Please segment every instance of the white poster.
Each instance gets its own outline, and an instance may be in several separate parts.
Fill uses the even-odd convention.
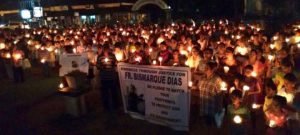
[[[59,59],[59,63],[61,66],[59,73],[59,76],[63,76],[75,70],[80,70],[81,72],[88,73],[89,66],[88,57],[87,59],[87,54],[64,54],[66,55],[61,55]]]
[[[154,66],[149,66],[133,65],[122,63],[118,64],[118,69],[123,100],[125,112],[131,114],[132,117],[144,119],[154,123],[163,125],[168,126],[176,130],[189,130],[190,96],[190,91],[188,88],[188,83],[191,79],[191,75],[189,67],[176,67]]]

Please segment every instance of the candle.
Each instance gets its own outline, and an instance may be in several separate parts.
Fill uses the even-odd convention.
[[[135,53],[136,49],[134,48],[132,48],[131,51],[131,53]]]
[[[123,57],[122,53],[116,53],[116,57],[117,61],[121,61],[123,58]]]
[[[76,39],[80,38],[76,35],[75,38]]]
[[[275,127],[276,125],[276,124],[274,120],[270,120],[269,123],[270,128],[271,127]]]
[[[291,41],[289,40],[291,39],[287,38],[285,40],[287,43]]]
[[[93,44],[96,44],[98,42],[95,40],[93,40]]]
[[[26,34],[25,37],[28,38],[30,37],[30,34]]]
[[[160,57],[158,59],[160,63],[160,65],[162,65],[162,61],[163,59],[164,58]]]
[[[60,83],[59,86],[60,89],[64,88],[64,84],[62,83]]]
[[[13,54],[13,58],[16,60],[18,60],[22,58],[21,54],[17,53],[15,54]]]
[[[190,53],[192,51],[192,47],[190,46],[189,45],[187,49]]]
[[[153,51],[153,49],[151,48],[149,48],[149,53],[152,53]]]
[[[160,44],[165,40],[161,37],[157,39],[157,44]]]
[[[34,48],[38,49],[42,46],[39,44],[38,44],[34,46],[36,47]]]
[[[228,35],[229,34],[227,30],[225,30],[224,34]]]
[[[185,65],[188,66],[189,66],[189,62],[187,61],[185,61]]]
[[[58,49],[54,49],[56,50],[53,52],[58,53]]]
[[[231,87],[230,89],[230,93],[235,90],[235,87]]]
[[[16,40],[12,43],[17,44],[18,42],[18,40]]]
[[[268,55],[268,60],[271,61],[275,58],[274,57],[273,55]]]
[[[257,73],[253,71],[251,74],[252,77],[257,77]]]
[[[260,108],[261,105],[253,103],[252,106],[253,109],[257,109]]]
[[[77,52],[76,48],[71,49],[73,50],[73,53],[76,53]]]
[[[175,25],[175,23],[172,23],[171,26],[174,27]]]
[[[300,48],[300,43],[299,44],[298,42],[297,47]]]
[[[270,44],[270,48],[273,49],[275,48],[275,44]]]
[[[110,32],[107,32],[106,35],[109,36],[110,36]]]
[[[157,64],[157,61],[155,60],[153,60],[152,64],[155,65]]]
[[[242,36],[238,35],[237,34],[236,39],[240,39],[241,37]]]
[[[0,50],[5,49],[5,44],[4,43],[0,43]]]
[[[105,63],[106,63],[110,60],[107,58],[104,59]]]
[[[242,122],[242,118],[238,115],[235,115],[233,119],[234,123],[239,124],[243,123]]]
[[[189,81],[188,86],[191,87],[193,86],[193,82],[191,81]]]
[[[47,60],[43,58],[42,60],[41,58],[41,63],[45,63],[46,61]]]
[[[142,60],[140,56],[138,56],[135,58],[135,62],[136,61],[140,63],[141,59]]]
[[[246,55],[248,52],[247,48],[245,47],[239,47],[237,48],[237,52],[238,52],[242,55]]]
[[[250,87],[246,85],[244,85],[243,88],[243,97],[244,97],[246,92],[250,90]]]
[[[227,91],[227,86],[226,82],[222,81],[220,84],[220,89],[223,91]]]
[[[76,44],[75,43],[73,40],[69,43],[72,45]]]
[[[227,72],[231,69],[227,66],[224,66],[223,69],[224,69],[224,73],[229,73]]]

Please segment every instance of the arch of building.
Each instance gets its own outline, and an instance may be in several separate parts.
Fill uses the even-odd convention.
[[[162,0],[138,0],[133,6],[131,10],[133,11],[137,11],[142,7],[145,5],[149,4],[153,4],[158,6],[162,9],[167,10],[171,8]]]

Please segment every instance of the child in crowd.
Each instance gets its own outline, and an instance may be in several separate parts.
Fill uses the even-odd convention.
[[[239,90],[233,90],[231,94],[231,99],[232,103],[231,104],[227,106],[228,116],[230,123],[230,134],[233,135],[245,135],[246,133],[247,122],[250,118],[250,112],[246,106],[242,104],[242,92]]]
[[[267,124],[269,128],[267,130],[266,134],[269,135],[283,135],[287,134],[286,122],[287,120],[287,113],[285,109],[284,108],[286,105],[287,101],[285,97],[279,96],[277,95],[273,97],[273,100],[270,108],[265,112],[266,120]]]

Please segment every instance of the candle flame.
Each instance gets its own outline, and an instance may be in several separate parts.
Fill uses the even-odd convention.
[[[239,115],[235,115],[233,119],[233,121],[237,124],[238,124],[242,123],[242,119]]]

